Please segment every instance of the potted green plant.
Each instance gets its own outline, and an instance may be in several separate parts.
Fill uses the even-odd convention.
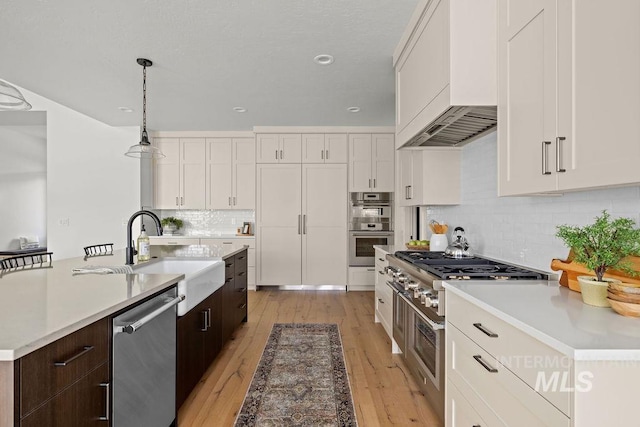
[[[168,217],[164,218],[161,220],[161,224],[163,227],[165,233],[166,231],[166,234],[172,234],[182,227],[184,223],[181,219],[173,217]]]
[[[583,301],[587,304],[600,307],[610,307],[607,297],[608,283],[615,280],[602,277],[608,269],[616,269],[631,275],[637,275],[625,258],[631,255],[637,255],[640,250],[640,229],[635,228],[635,220],[628,218],[619,218],[613,219],[605,209],[600,216],[596,218],[594,223],[583,227],[564,225],[558,226],[556,236],[562,239],[567,246],[573,250],[576,261],[583,264],[589,269],[594,271],[595,276],[579,276],[578,280],[580,285]]]

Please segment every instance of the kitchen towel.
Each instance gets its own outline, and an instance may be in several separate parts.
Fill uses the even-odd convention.
[[[74,268],[72,271],[74,275],[83,274],[133,274],[133,270],[131,266],[127,265],[119,266],[95,266],[89,265],[89,266],[78,268]]]

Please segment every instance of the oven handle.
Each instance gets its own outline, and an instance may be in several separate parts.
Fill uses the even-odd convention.
[[[413,302],[411,301],[401,293],[398,293],[399,296],[408,303],[408,306],[417,314],[430,326],[433,331],[443,330],[445,328],[444,324],[437,323],[427,317],[413,306]]]
[[[165,304],[136,321],[129,324],[125,326],[118,326],[114,328],[114,335],[117,333],[123,333],[133,334],[143,326],[167,310],[171,308],[179,303],[185,299],[185,295],[179,295],[173,299],[166,302]]]
[[[372,231],[370,232],[361,233],[356,233],[352,232],[351,235],[354,237],[359,237],[384,236],[393,236],[394,232],[388,232]]]

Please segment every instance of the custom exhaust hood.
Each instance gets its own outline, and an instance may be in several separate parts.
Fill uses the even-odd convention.
[[[453,146],[460,147],[470,142],[495,130],[497,123],[497,107],[493,106],[452,106],[430,123],[426,127],[407,142],[404,146]]]

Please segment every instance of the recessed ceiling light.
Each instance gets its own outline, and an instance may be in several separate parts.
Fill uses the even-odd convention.
[[[317,55],[314,59],[314,63],[315,62],[320,65],[329,65],[333,63],[335,58],[331,55],[327,54],[319,54],[321,55]]]
[[[247,109],[243,107],[239,107],[239,106],[237,107],[233,107],[233,111],[240,113],[244,113],[247,112]]]
[[[134,110],[132,108],[128,107],[118,107],[119,110],[123,112],[130,113],[132,113]]]
[[[348,107],[347,110],[352,113],[356,113],[360,112],[360,107],[352,106],[354,107]]]

